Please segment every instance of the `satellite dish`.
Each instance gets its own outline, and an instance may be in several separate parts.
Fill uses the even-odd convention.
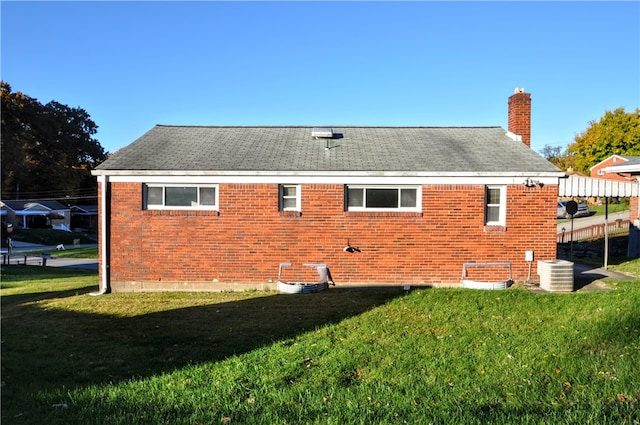
[[[578,209],[578,205],[576,201],[571,200],[567,202],[566,207],[566,212],[570,215],[572,216],[577,213]]]

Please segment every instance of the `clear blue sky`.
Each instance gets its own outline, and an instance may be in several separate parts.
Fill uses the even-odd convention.
[[[629,112],[640,107],[640,2],[203,2],[1,2],[1,78],[17,90],[46,103],[52,100],[86,110],[99,127],[96,139],[111,153],[133,141],[156,124],[238,125],[495,126],[507,127],[507,99],[518,86],[532,94],[532,148],[539,152],[545,145],[565,146],[608,110],[623,107]]]

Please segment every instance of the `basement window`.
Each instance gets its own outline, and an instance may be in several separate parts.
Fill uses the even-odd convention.
[[[506,226],[506,186],[485,186],[485,225],[492,226]]]
[[[280,211],[301,211],[301,189],[300,185],[283,184],[279,186],[279,207]]]
[[[418,186],[397,187],[381,186],[364,186],[350,185],[346,187],[346,203],[348,211],[403,211],[420,212],[421,208],[421,188]]]
[[[143,187],[143,209],[166,209],[187,210],[191,209],[204,210],[218,210],[218,185],[206,185],[188,186],[176,184],[167,185],[157,184],[145,184]]]

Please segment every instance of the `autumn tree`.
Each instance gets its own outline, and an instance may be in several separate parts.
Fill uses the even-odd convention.
[[[90,173],[92,169],[106,158],[106,153],[94,136],[97,131],[97,126],[86,111],[80,108],[72,108],[55,101],[43,105],[35,99],[20,92],[12,92],[10,85],[1,81],[1,121],[2,129],[1,138],[2,160],[2,199],[64,198],[76,201],[88,194],[96,194],[97,183]]]
[[[640,109],[627,113],[622,107],[612,111],[607,111],[599,122],[591,121],[589,128],[575,138],[575,142],[567,147],[567,152],[576,170],[588,175],[591,167],[612,155],[640,156]]]
[[[550,162],[562,170],[566,170],[573,167],[573,159],[567,152],[565,148],[563,151],[563,148],[558,146],[552,146],[546,145],[541,152],[540,150],[541,155]]]

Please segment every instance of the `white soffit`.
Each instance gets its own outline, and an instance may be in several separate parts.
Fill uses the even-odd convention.
[[[640,187],[640,183],[636,182],[625,182],[613,180],[602,179],[598,179],[580,176],[570,176],[566,178],[559,179],[558,194],[561,197],[634,197],[639,196]]]
[[[315,175],[293,173],[275,175],[267,174],[261,175],[258,180],[256,175],[183,175],[157,174],[115,175],[98,175],[98,179],[103,183],[107,180],[114,183],[160,183],[219,184],[238,183],[253,184],[257,183],[264,184],[364,184],[387,185],[484,185],[488,184],[505,185],[523,185],[525,177],[503,176],[413,176],[398,175],[392,176],[352,174],[332,176],[328,175],[319,176]],[[554,185],[558,183],[558,177],[536,177],[535,180],[546,185]]]
[[[616,165],[604,168],[605,173],[640,173],[640,163],[634,163],[629,165],[625,164]]]

